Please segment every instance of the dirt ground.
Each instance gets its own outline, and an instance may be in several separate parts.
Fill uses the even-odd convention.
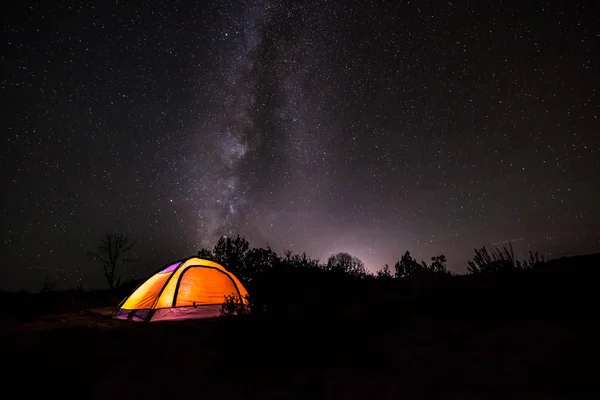
[[[409,318],[335,320],[308,318],[206,320],[152,323],[135,323],[111,319],[114,308],[94,308],[78,312],[42,316],[30,321],[2,323],[5,366],[3,392],[22,398],[42,395],[81,398],[175,398],[179,396],[224,399],[241,398],[280,399],[378,399],[419,398],[470,399],[507,398],[548,399],[553,398],[578,399],[599,398],[597,380],[600,330],[596,324],[580,320],[558,322],[549,320],[526,320],[490,323],[421,317]]]

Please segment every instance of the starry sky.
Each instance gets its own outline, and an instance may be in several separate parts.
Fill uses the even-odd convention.
[[[203,246],[212,247],[220,235],[243,235],[254,245],[303,252],[323,260],[336,251],[346,251],[362,259],[371,271],[395,262],[407,249],[421,260],[445,253],[451,270],[463,273],[475,247],[510,241],[519,254],[532,249],[551,257],[600,251],[600,91],[598,11],[593,2],[312,0],[308,1],[233,0],[229,1],[150,1],[144,6],[128,1],[13,1],[3,8],[0,90],[3,135],[0,156],[2,192],[1,289],[37,288],[46,276],[67,286],[82,282],[87,287],[104,286],[100,268],[91,265],[85,254],[106,231],[121,231],[138,238],[137,261],[123,275],[141,277],[169,261],[194,254]]]

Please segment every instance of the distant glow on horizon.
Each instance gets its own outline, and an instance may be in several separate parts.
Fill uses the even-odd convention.
[[[378,255],[374,250],[370,249],[361,248],[360,246],[354,247],[348,246],[350,247],[339,246],[325,252],[320,259],[321,262],[326,263],[329,257],[339,253],[347,253],[351,255],[356,257],[362,261],[368,271],[373,273],[378,271],[382,268],[385,263],[380,261]]]

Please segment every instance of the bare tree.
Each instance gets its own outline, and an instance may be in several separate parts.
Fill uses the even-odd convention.
[[[101,243],[98,247],[98,252],[86,251],[91,260],[98,261],[102,264],[105,277],[111,291],[119,287],[121,278],[116,276],[116,270],[125,265],[126,262],[134,261],[134,259],[126,257],[131,251],[138,241],[131,240],[125,235],[120,232],[115,234],[107,234],[101,239]]]

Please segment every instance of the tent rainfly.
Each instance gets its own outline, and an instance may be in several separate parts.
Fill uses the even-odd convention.
[[[114,318],[135,321],[153,321],[209,318],[220,315],[222,305],[226,296],[232,295],[239,297],[242,302],[247,303],[247,291],[239,280],[221,265],[213,261],[194,257],[190,257],[173,263],[163,268],[146,280],[130,295],[120,304]]]

